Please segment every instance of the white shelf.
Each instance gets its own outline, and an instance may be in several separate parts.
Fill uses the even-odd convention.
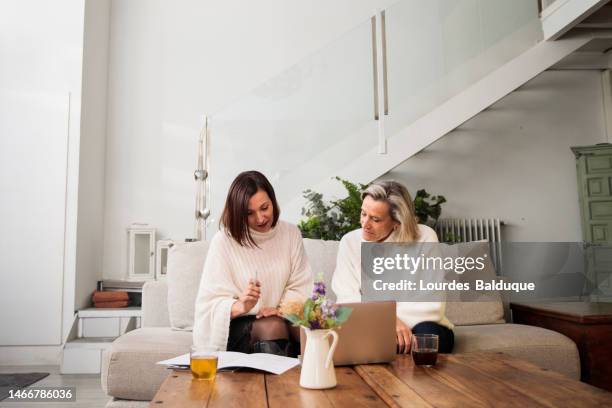
[[[80,310],[77,313],[79,318],[96,318],[119,317],[141,317],[142,315],[141,307],[137,306],[131,306],[124,308],[88,308]]]

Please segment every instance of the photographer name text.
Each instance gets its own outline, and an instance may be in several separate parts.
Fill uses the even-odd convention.
[[[474,288],[472,288],[470,282],[459,282],[454,280],[441,282],[426,282],[421,279],[417,281],[407,280],[402,280],[395,282],[386,282],[382,280],[374,280],[372,283],[373,289],[377,291],[429,291],[433,292],[446,291],[468,291],[472,290],[481,291],[512,291],[516,292],[529,291],[534,291],[536,287],[535,282],[506,282],[494,279],[489,281],[476,279],[474,282]]]

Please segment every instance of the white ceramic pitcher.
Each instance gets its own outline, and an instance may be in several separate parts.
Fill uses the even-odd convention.
[[[300,386],[312,389],[323,389],[335,387],[337,383],[336,379],[334,366],[332,358],[338,341],[338,334],[333,330],[328,329],[311,330],[305,327],[306,337],[306,345],[302,362],[300,381]],[[329,335],[333,337],[333,341],[330,348],[328,339]]]

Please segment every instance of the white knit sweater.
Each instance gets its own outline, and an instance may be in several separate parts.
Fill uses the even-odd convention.
[[[241,246],[222,230],[216,233],[210,244],[196,300],[193,334],[194,345],[213,348],[217,350],[226,350],[229,332],[231,308],[236,299],[248,285],[249,280],[256,278],[261,282],[261,297],[257,304],[248,314],[256,314],[262,307],[276,307],[286,300],[294,298],[301,299],[308,297],[312,287],[312,272],[305,254],[301,234],[296,226],[279,220],[276,226],[266,234],[251,230],[251,235],[259,248]]]
[[[350,232],[343,236],[339,245],[336,267],[332,280],[332,288],[337,297],[338,303],[361,302],[361,256],[362,230],[358,229]],[[445,302],[397,302],[397,317],[411,328],[420,322],[431,321],[452,329],[454,325],[445,317]],[[420,236],[418,242],[439,242],[434,230],[427,226],[418,224]],[[394,233],[384,241],[387,242],[394,242]]]

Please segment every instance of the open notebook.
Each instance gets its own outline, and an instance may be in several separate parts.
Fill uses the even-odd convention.
[[[299,365],[299,360],[295,358],[284,357],[271,354],[261,353],[248,354],[237,352],[220,351],[213,353],[218,356],[217,370],[241,368],[249,368],[256,369],[276,374],[281,374],[298,365]],[[156,363],[160,365],[164,365],[170,368],[188,369],[190,365],[190,355],[188,353],[177,357],[162,361]]]

